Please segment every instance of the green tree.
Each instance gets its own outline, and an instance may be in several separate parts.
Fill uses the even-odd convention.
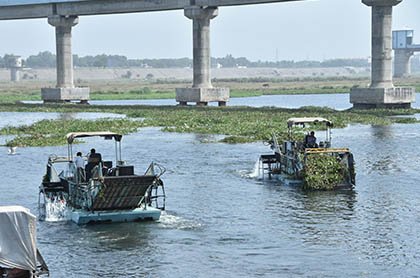
[[[43,51],[45,52],[41,52],[37,55],[30,55],[26,61],[26,66],[34,68],[52,68],[56,67],[56,55],[48,51]]]

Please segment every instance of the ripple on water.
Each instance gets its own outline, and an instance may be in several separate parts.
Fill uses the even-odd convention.
[[[161,216],[158,222],[160,227],[167,229],[191,230],[193,230],[202,227],[202,224],[199,223],[195,221],[185,219],[179,216],[174,215],[169,213],[166,211],[162,211]]]

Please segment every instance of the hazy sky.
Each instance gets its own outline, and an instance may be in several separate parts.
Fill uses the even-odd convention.
[[[341,57],[364,57],[370,55],[371,10],[359,0],[306,0],[308,1],[219,8],[219,16],[211,21],[211,56],[220,57],[230,54],[236,57],[244,56],[252,60],[298,60],[311,59],[320,60]],[[73,28],[73,53],[81,56],[103,54],[115,54],[124,55],[130,58],[169,58],[192,57],[192,21],[183,16],[183,11],[175,11],[81,17],[78,25]],[[54,28],[48,24],[46,19],[0,21],[0,32],[1,36],[0,55],[11,53],[25,57],[47,50],[55,53],[55,35]],[[420,44],[420,0],[405,0],[394,8],[393,28],[411,27],[415,30],[414,41]]]

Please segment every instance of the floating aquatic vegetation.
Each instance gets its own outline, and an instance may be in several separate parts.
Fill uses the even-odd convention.
[[[92,121],[88,120],[74,119],[43,120],[28,126],[10,127],[6,127],[0,130],[0,134],[8,134],[18,135],[11,140],[6,142],[6,146],[43,146],[64,145],[67,143],[65,137],[66,134],[72,132],[82,132],[103,131],[105,130],[125,134],[134,132],[143,125],[142,121],[138,121],[119,118],[121,119],[101,119]]]
[[[405,124],[409,124],[416,123],[420,122],[420,121],[415,118],[409,117],[402,117],[400,118],[395,118],[392,120],[396,123]]]
[[[79,120],[46,120],[38,122],[30,126],[16,127],[6,127],[0,130],[0,134],[6,135],[11,134],[21,137],[25,134],[30,135],[60,135],[64,138],[60,141],[65,145],[64,136],[67,132],[84,131],[100,131],[107,130],[126,134],[137,131],[138,127],[162,127],[162,131],[188,133],[217,134],[227,136],[230,143],[240,143],[254,141],[269,141],[273,133],[278,134],[278,140],[282,141],[288,138],[286,120],[291,117],[324,117],[334,122],[334,128],[342,128],[349,124],[360,124],[387,125],[396,122],[412,123],[414,120],[403,120],[389,116],[420,113],[420,110],[413,109],[397,110],[353,110],[339,111],[324,107],[303,107],[296,109],[269,107],[207,107],[155,106],[135,105],[131,106],[67,105],[51,104],[47,105],[39,104],[0,104],[0,111],[35,112],[96,112],[125,114],[129,118],[121,119],[102,119],[93,121]],[[48,138],[43,145],[61,144],[57,141],[53,142]],[[304,133],[292,135],[297,136],[295,141],[301,141]],[[31,143],[25,144],[21,138],[22,145],[34,145]],[[143,121],[135,121],[139,118],[143,118]],[[240,139],[236,137],[242,137],[247,139]],[[323,127],[319,125],[315,129]]]
[[[249,137],[233,136],[229,136],[217,141],[219,142],[231,144],[243,143],[247,143],[256,141]]]
[[[23,135],[17,136],[11,140],[6,142],[5,146],[11,147],[18,146],[23,147],[30,146],[34,147],[35,146],[48,146],[61,145],[65,144],[65,141],[64,136],[52,135],[33,134],[31,135]]]

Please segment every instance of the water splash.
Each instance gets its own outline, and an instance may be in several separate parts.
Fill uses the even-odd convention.
[[[263,178],[262,171],[262,163],[260,159],[259,159],[255,162],[253,171],[247,176],[250,178],[257,179],[261,179]]]
[[[44,220],[50,222],[56,222],[65,221],[69,220],[69,216],[67,204],[66,200],[55,197],[50,198],[46,197],[45,199],[45,203]]]

